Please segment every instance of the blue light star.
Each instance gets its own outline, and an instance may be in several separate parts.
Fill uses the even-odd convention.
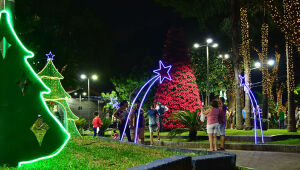
[[[171,81],[172,80],[170,75],[169,73],[172,67],[171,65],[167,66],[164,66],[163,62],[160,60],[159,63],[159,69],[155,70],[152,71],[155,73],[159,76],[160,80],[160,84],[165,80],[163,79],[167,79]]]
[[[51,50],[47,55],[46,53],[47,59],[48,60],[53,60],[53,59],[55,55],[51,53]]]
[[[245,76],[243,76],[239,75],[240,81],[240,87],[242,87],[246,84],[245,81]]]

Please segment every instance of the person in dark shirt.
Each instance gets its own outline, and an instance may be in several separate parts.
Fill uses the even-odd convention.
[[[156,110],[154,105],[151,105],[150,108],[150,110],[148,110],[147,114],[149,117],[149,123],[150,139],[150,145],[153,145],[153,132],[156,131],[157,133],[158,140],[160,139],[159,136],[159,132],[157,118],[158,114],[159,114],[157,110]]]
[[[224,104],[225,100],[223,97],[220,97],[219,100],[219,108],[221,112],[219,120],[219,130],[220,140],[221,142],[219,150],[225,150],[225,135],[226,119],[226,115],[225,117],[226,113],[227,107],[225,103]]]

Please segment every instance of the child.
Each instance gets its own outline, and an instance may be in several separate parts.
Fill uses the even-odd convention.
[[[117,130],[113,130],[112,134],[111,135],[112,138],[114,139],[118,139],[119,135],[116,131]]]
[[[94,134],[95,137],[98,133],[98,136],[100,136],[100,129],[102,124],[103,124],[99,116],[99,113],[98,112],[94,112],[94,115],[95,117],[92,122],[93,126]]]

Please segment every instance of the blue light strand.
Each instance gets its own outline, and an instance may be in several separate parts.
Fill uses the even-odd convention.
[[[144,101],[149,91],[154,84],[160,77],[157,77],[151,84],[148,88],[144,95],[140,104],[138,112],[138,116],[136,120],[136,124],[135,137],[134,143],[137,143],[138,130],[138,126],[139,122],[140,112],[142,108]]]
[[[254,115],[254,122],[255,138],[255,144],[257,144],[257,134],[256,115],[257,113],[260,121],[261,137],[262,143],[264,143],[263,134],[261,118],[259,106],[258,107],[257,101],[253,93],[250,89],[248,85],[249,84],[245,79],[245,75],[244,77],[240,75],[239,74],[240,81],[241,79],[240,86],[245,88],[244,89],[244,90],[249,96],[251,103]],[[254,99],[254,103],[253,101]]]
[[[127,126],[132,110],[132,109],[134,105],[136,100],[141,92],[147,85],[148,84],[153,80],[159,77],[160,76],[156,76],[152,78],[145,83],[141,88],[134,99],[130,107],[130,110],[128,114],[124,129],[123,130],[122,135],[120,140],[123,141],[124,136],[126,128],[127,128]]]

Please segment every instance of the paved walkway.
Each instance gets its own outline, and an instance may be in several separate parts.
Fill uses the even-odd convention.
[[[235,153],[237,156],[237,160],[236,165],[239,166],[246,167],[263,170],[296,170],[296,169],[300,170],[300,153],[296,153],[276,152],[254,151],[234,150],[227,150],[227,152]]]

